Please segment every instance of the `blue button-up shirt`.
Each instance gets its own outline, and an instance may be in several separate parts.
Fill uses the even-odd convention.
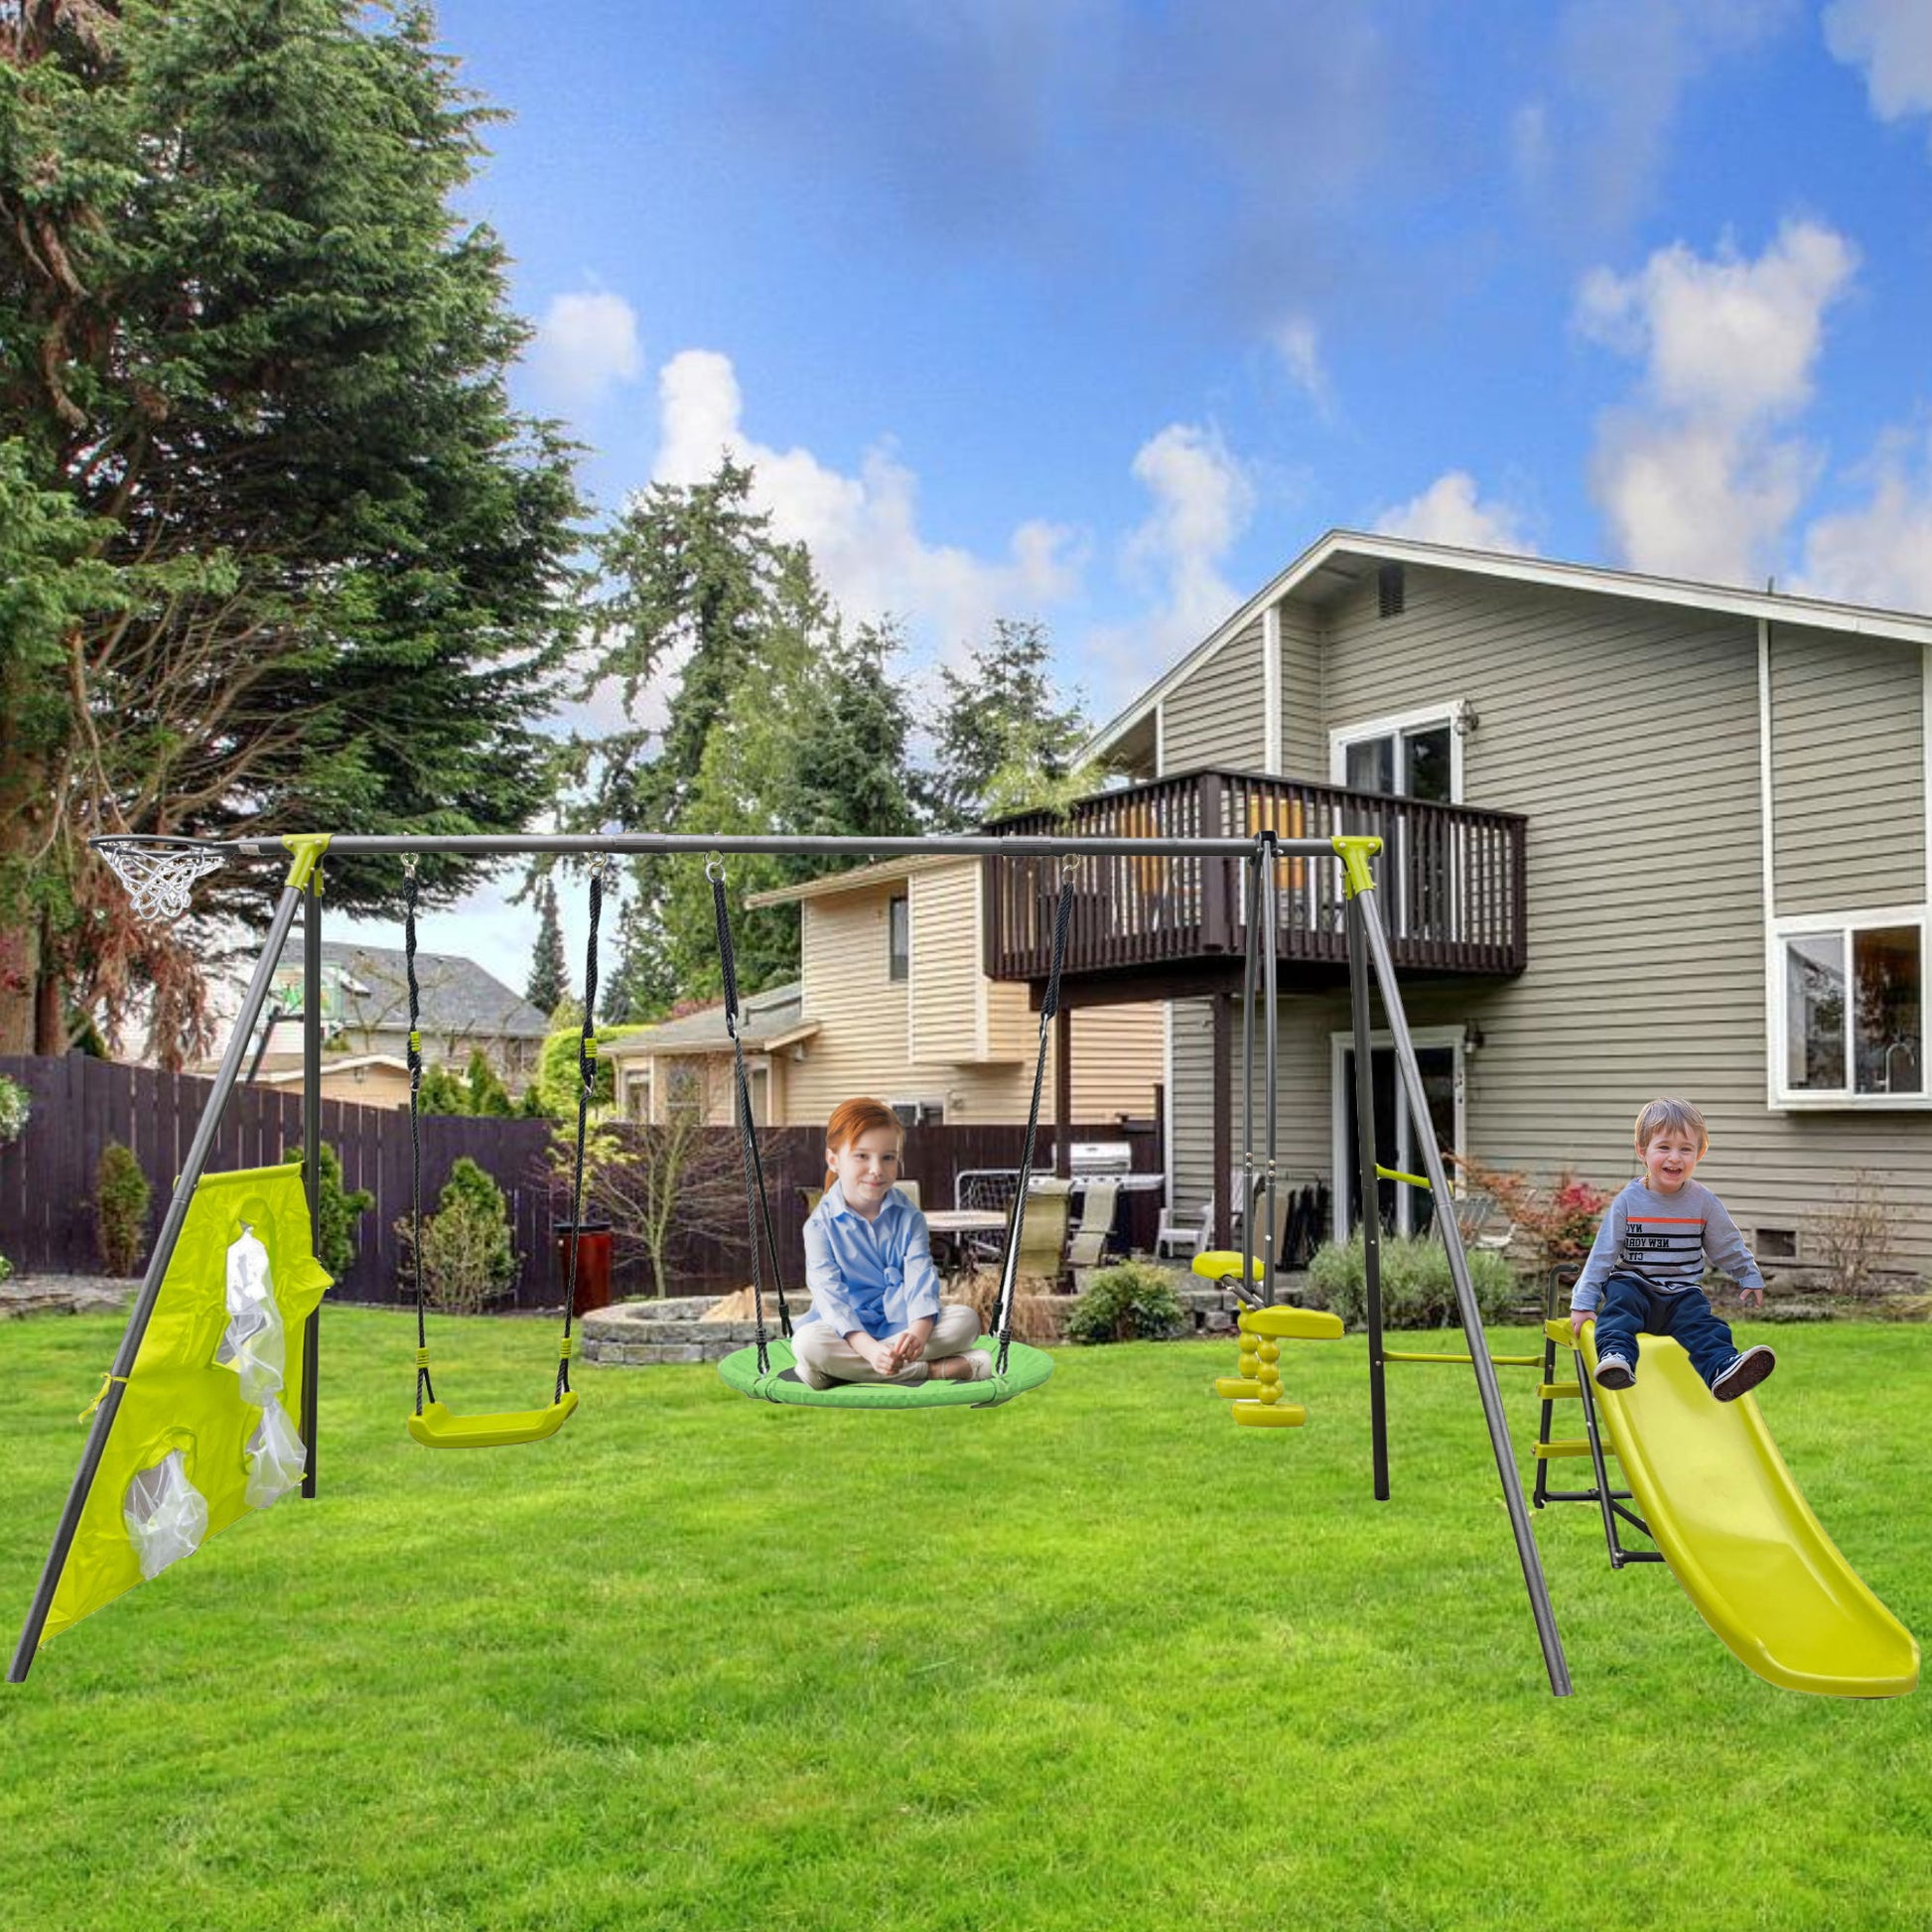
[[[939,1314],[941,1282],[930,1254],[928,1227],[922,1212],[895,1187],[889,1191],[872,1223],[848,1206],[836,1181],[804,1224],[806,1279],[813,1305],[802,1320],[823,1319],[842,1335],[862,1329],[876,1340],[903,1331],[913,1320]]]

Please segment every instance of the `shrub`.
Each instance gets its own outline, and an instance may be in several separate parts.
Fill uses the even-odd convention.
[[[1547,1187],[1539,1187],[1520,1171],[1496,1171],[1464,1157],[1456,1162],[1462,1179],[1496,1197],[1515,1224],[1538,1243],[1543,1268],[1586,1258],[1614,1190],[1603,1190],[1581,1178],[1566,1165]]]
[[[117,1142],[110,1142],[102,1152],[95,1175],[95,1212],[97,1244],[103,1267],[109,1275],[126,1276],[133,1274],[146,1246],[146,1223],[151,1194],[149,1183],[132,1150]]]
[[[1185,1318],[1170,1271],[1148,1264],[1131,1262],[1097,1270],[1089,1277],[1086,1291],[1069,1310],[1063,1326],[1068,1340],[1102,1342],[1142,1338],[1160,1338],[1173,1334],[1183,1326]]]
[[[1879,1286],[1874,1276],[1889,1247],[1889,1229],[1885,1196],[1873,1173],[1862,1168],[1837,1189],[1832,1205],[1812,1216],[1812,1231],[1831,1294],[1850,1300],[1876,1295]]]
[[[343,1169],[337,1150],[326,1142],[321,1145],[318,1207],[318,1225],[315,1234],[317,1258],[334,1281],[340,1283],[352,1271],[358,1252],[353,1236],[356,1222],[374,1203],[375,1196],[367,1190],[345,1191],[343,1182]],[[300,1161],[306,1157],[302,1145],[284,1151],[284,1161]]]
[[[16,1139],[24,1130],[32,1114],[31,1096],[25,1087],[9,1078],[0,1075],[0,1147]]]
[[[422,1269],[425,1299],[435,1308],[451,1313],[475,1313],[510,1290],[520,1262],[512,1244],[505,1197],[494,1179],[468,1157],[458,1159],[439,1197],[437,1210],[423,1222]],[[411,1256],[413,1230],[407,1216],[395,1224],[402,1242],[405,1287],[413,1291]]]
[[[1460,1318],[1445,1247],[1432,1237],[1384,1236],[1380,1244],[1382,1320],[1385,1329],[1429,1328],[1459,1324]],[[1312,1299],[1341,1317],[1350,1329],[1366,1323],[1366,1281],[1363,1239],[1359,1230],[1345,1243],[1324,1243],[1311,1260],[1309,1273]],[[1514,1273],[1501,1256],[1484,1249],[1466,1255],[1478,1312],[1487,1321],[1509,1313],[1519,1299]]]

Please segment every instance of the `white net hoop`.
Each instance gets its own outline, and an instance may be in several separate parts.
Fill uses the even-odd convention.
[[[99,841],[95,847],[129,895],[133,911],[143,920],[177,920],[189,912],[193,888],[202,878],[220,868],[228,857],[224,848],[202,842],[128,839]]]

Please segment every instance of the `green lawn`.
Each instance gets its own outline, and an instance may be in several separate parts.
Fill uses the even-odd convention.
[[[1283,1368],[1309,1429],[1242,1432],[1205,1391],[1229,1344],[1063,1351],[1046,1389],[1001,1410],[862,1415],[754,1406],[701,1368],[582,1369],[583,1409],[558,1440],[528,1449],[435,1455],[405,1438],[413,1333],[407,1318],[354,1310],[325,1312],[320,1500],[285,1502],[55,1641],[25,1687],[0,1691],[0,1924],[8,1928],[1894,1928],[1923,1932],[1932,1885],[1932,1725],[1926,1696],[1860,1704],[1784,1694],[1738,1667],[1657,1565],[1611,1574],[1592,1510],[1567,1505],[1535,1518],[1577,1696],[1551,1699],[1467,1371],[1391,1368],[1395,1501],[1369,1499],[1363,1343],[1287,1346]],[[1761,1400],[1792,1468],[1836,1540],[1922,1642],[1932,1630],[1932,1357],[1924,1329],[1846,1325],[1776,1333],[1785,1364]],[[83,1439],[74,1419],[113,1352],[115,1322],[45,1318],[0,1325],[0,1591],[9,1651]],[[542,1396],[552,1338],[535,1324],[444,1323],[443,1394],[458,1407],[525,1406]],[[1503,1370],[1520,1450],[1534,1436],[1532,1377]]]

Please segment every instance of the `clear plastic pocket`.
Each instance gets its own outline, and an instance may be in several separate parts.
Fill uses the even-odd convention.
[[[245,1451],[248,1472],[245,1499],[252,1508],[268,1508],[302,1483],[306,1465],[306,1449],[298,1433],[278,1399],[271,1398],[263,1408],[260,1425],[248,1441]]]
[[[196,1552],[207,1532],[208,1504],[188,1475],[184,1451],[177,1448],[159,1462],[134,1474],[124,1494],[123,1516],[145,1580],[152,1580],[177,1561]]]

